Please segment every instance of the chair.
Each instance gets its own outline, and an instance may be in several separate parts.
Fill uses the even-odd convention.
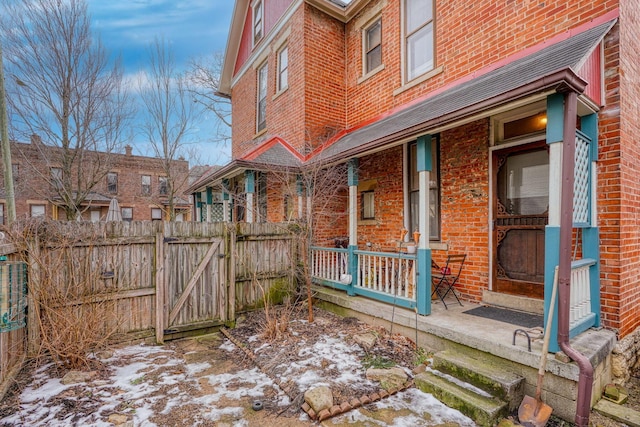
[[[450,293],[452,293],[460,305],[463,306],[453,288],[458,280],[464,263],[466,259],[466,254],[458,254],[454,255],[448,255],[445,266],[437,270],[432,273],[432,295],[437,295],[444,305],[446,310],[448,308],[444,298]]]

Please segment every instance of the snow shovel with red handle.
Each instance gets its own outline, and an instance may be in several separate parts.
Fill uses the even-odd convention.
[[[538,377],[535,398],[529,396],[525,396],[518,410],[518,417],[521,424],[528,427],[544,427],[547,423],[553,410],[550,406],[541,401],[542,385],[546,367],[546,363],[550,338],[550,331],[554,313],[558,282],[558,267],[556,266],[554,274],[553,286],[546,328],[544,334],[544,338],[540,364],[538,372]]]

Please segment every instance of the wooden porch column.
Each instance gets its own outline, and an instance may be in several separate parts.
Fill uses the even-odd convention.
[[[213,190],[211,187],[207,187],[206,190],[206,222],[211,222],[212,220],[212,212],[213,194]]]
[[[590,268],[590,272],[591,312],[596,315],[595,326],[600,326],[601,322],[600,283],[600,246],[599,231],[597,217],[597,173],[596,164],[598,156],[598,117],[596,113],[581,117],[581,124],[582,132],[591,139],[590,148],[591,171],[590,206],[590,226],[582,230],[582,237],[583,257],[596,260],[596,265]]]
[[[246,206],[245,221],[248,223],[254,223],[254,204],[255,182],[255,172],[251,170],[247,170],[245,173],[245,186],[246,202]]]
[[[194,194],[194,198],[195,216],[195,220],[201,222],[203,221],[201,209],[202,202],[201,201],[201,192],[198,192]]]
[[[417,167],[419,182],[419,226],[420,238],[417,250],[417,263],[418,265],[416,279],[417,283],[416,290],[416,306],[418,314],[425,315],[431,314],[431,251],[429,247],[429,188],[430,172],[432,169],[431,154],[432,146],[431,148],[432,140],[431,135],[424,135],[417,138]]]
[[[351,296],[355,295],[353,288],[357,282],[358,267],[357,258],[354,251],[357,249],[357,215],[358,211],[357,200],[358,174],[358,159],[354,158],[349,161],[348,166],[349,203],[349,244],[348,249],[349,269],[349,273],[351,276],[351,282],[346,294]]]
[[[223,193],[222,192],[223,202],[223,222],[227,222],[231,220],[230,209],[230,197],[228,189],[229,189],[229,179],[222,179]]]
[[[559,265],[560,257],[560,220],[562,165],[562,149],[564,126],[564,94],[556,93],[547,97],[547,124],[546,128],[547,142],[549,146],[549,207],[548,224],[545,228],[545,256],[544,315],[545,323],[548,316],[554,277],[555,267]],[[557,303],[551,328],[549,350],[554,353],[559,351],[557,336]]]

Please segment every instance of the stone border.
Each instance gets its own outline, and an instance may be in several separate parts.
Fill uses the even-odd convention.
[[[360,407],[383,399],[414,386],[414,382],[411,378],[401,386],[388,390],[381,389],[377,392],[357,398],[353,398],[327,409],[322,410],[317,414],[305,401],[300,408],[313,420],[322,421]],[[258,368],[266,375],[293,401],[296,396],[292,396],[292,391],[290,387],[285,384],[283,385],[279,379],[273,377],[260,366],[254,353],[241,342],[231,335],[227,328],[220,328],[220,332],[247,355]]]

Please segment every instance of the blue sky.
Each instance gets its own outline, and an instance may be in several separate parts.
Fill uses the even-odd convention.
[[[173,50],[175,60],[178,68],[185,69],[192,58],[224,51],[234,4],[233,0],[87,0],[94,31],[98,32],[104,45],[114,57],[120,54],[127,75],[133,76],[146,67],[149,48],[156,38],[161,38],[169,42]],[[211,164],[223,164],[228,162],[230,147],[222,147],[207,141],[208,134],[206,122],[213,119],[211,114],[198,125],[200,131],[194,136],[199,142],[201,156],[200,163]],[[139,149],[134,148],[134,154],[148,154]]]

